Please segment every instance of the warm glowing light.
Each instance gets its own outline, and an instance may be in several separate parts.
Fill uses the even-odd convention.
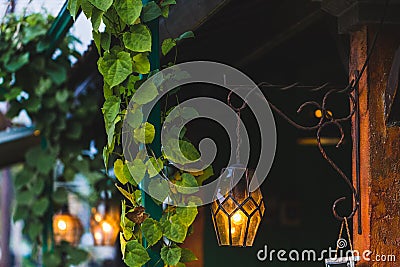
[[[100,222],[102,220],[102,216],[98,213],[97,212],[94,216],[94,218],[96,222]]]
[[[97,232],[94,234],[94,238],[97,240],[102,240],[103,237],[101,232]]]
[[[58,227],[61,231],[65,231],[67,229],[67,225],[65,221],[64,220],[60,220],[57,225]]]
[[[109,233],[113,230],[111,225],[107,222],[103,222],[102,224],[102,228],[104,232]]]
[[[34,136],[39,136],[41,132],[39,131],[41,130],[35,130],[33,133]]]
[[[316,118],[321,118],[322,116],[322,110],[318,109],[316,110],[315,110],[314,114]],[[326,112],[327,116],[326,114],[327,117],[332,117],[333,115],[333,113],[329,110],[327,110]]]
[[[243,218],[241,214],[237,212],[234,212],[236,213],[232,216],[232,220],[234,224],[239,224],[243,223]]]

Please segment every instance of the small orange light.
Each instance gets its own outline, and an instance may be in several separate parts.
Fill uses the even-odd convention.
[[[322,111],[319,109],[317,109],[317,111],[316,109],[314,114],[316,118],[321,118],[322,116]]]
[[[314,114],[316,118],[321,118],[322,116],[322,110],[318,109],[316,110],[315,110]],[[325,116],[329,118],[333,116],[333,113],[329,110],[327,110],[326,113],[327,115]]]
[[[35,130],[33,133],[34,136],[39,136],[41,132],[39,131],[41,130]]]

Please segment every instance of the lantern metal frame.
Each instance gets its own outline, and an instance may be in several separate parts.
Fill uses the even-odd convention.
[[[249,186],[250,182],[254,177],[254,173],[251,173],[251,170],[241,166],[237,166],[233,165],[222,170],[222,173],[229,169],[243,169],[243,175],[235,186],[230,185],[232,189],[219,197],[217,192],[212,207],[211,211],[213,222],[217,237],[218,242],[220,246],[239,246],[244,247],[253,245],[255,235],[249,244],[248,240],[249,232],[252,218],[256,216],[258,212],[260,219],[256,226],[255,232],[257,232],[264,214],[265,212],[265,207],[263,197],[260,188],[252,192],[249,192]],[[245,232],[242,244],[234,244],[232,237],[232,217],[240,210],[246,217],[246,221]],[[221,233],[220,233],[217,221],[217,216],[221,211],[227,219],[228,223],[228,237],[229,243],[225,244],[221,239]],[[246,180],[246,187],[243,193],[245,194],[244,200],[240,203],[235,197],[234,192],[240,185],[240,182],[244,179]],[[230,199],[235,206],[230,212],[224,206]],[[245,207],[250,200],[253,204],[250,214]],[[253,197],[253,194],[259,193],[259,198],[258,200]],[[231,178],[230,183],[233,182]]]

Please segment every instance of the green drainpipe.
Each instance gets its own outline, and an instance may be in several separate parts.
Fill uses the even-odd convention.
[[[74,22],[74,21],[67,7],[68,5],[68,0],[66,0],[64,4],[47,33],[46,38],[49,44],[48,49],[47,47],[46,53],[47,55],[51,55],[54,51],[58,45],[61,40],[65,37],[67,33],[70,29]],[[79,16],[79,12],[77,16]]]
[[[61,40],[64,38],[71,27],[73,25],[74,21],[67,8],[68,0],[66,0],[64,4],[59,13],[53,22],[46,34],[46,40],[49,45],[45,51],[46,55],[51,56]],[[49,212],[46,215],[47,219],[46,226],[43,231],[43,244],[42,249],[43,253],[53,250],[52,223],[53,212]],[[46,195],[47,193],[50,199],[52,194],[53,188],[53,182],[46,184]],[[47,145],[43,137],[41,141],[41,146],[45,149]]]
[[[149,58],[151,67],[151,71],[155,70],[160,68],[160,61],[159,34],[159,21],[160,20],[156,19],[146,23],[152,34],[152,49]],[[155,128],[155,137],[153,142],[150,146],[154,152],[156,157],[161,157],[161,110],[160,103],[157,103],[154,107],[150,114],[149,123],[153,124]],[[158,220],[162,217],[162,208],[154,202],[152,198],[142,190],[142,204],[151,217]],[[155,248],[148,251],[151,259],[145,266],[152,267],[162,267],[163,263],[159,256],[160,248]],[[150,0],[142,0],[143,4],[147,4]],[[143,245],[147,248],[147,243],[145,239],[143,241]]]

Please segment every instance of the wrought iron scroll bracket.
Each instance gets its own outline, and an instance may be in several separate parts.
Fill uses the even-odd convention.
[[[358,84],[361,74],[357,71],[353,80],[344,88],[339,89],[331,87],[327,83],[320,86],[307,86],[312,91],[327,90],[322,99],[321,103],[314,101],[308,101],[304,103],[298,108],[297,113],[302,112],[309,105],[321,110],[322,115],[317,124],[310,126],[301,125],[290,118],[286,114],[265,98],[265,95],[259,95],[272,109],[291,125],[300,130],[315,131],[316,135],[317,143],[320,152],[323,157],[335,170],[351,189],[352,193],[353,204],[351,213],[344,217],[339,214],[336,209],[337,205],[346,199],[346,197],[339,198],[333,203],[332,210],[334,217],[340,221],[352,219],[360,207],[360,186],[359,163],[359,123],[358,100]],[[355,136],[353,145],[356,152],[356,187],[354,187],[353,182],[335,162],[329,157],[324,148],[321,141],[321,133],[324,128],[328,126],[333,126],[337,127],[340,133],[340,139],[336,146],[337,148],[343,143],[345,136],[343,128],[343,123],[351,121],[354,115],[355,123],[354,131]],[[350,109],[348,114],[344,117],[336,118],[329,111],[327,105],[329,97],[334,94],[344,94],[350,100]],[[257,85],[258,88],[263,89],[273,88],[283,90],[287,90],[291,88],[304,87],[296,83],[289,85],[275,85],[264,82]],[[245,85],[230,85],[235,89],[230,92],[228,99],[231,97],[232,92],[245,88],[250,89],[245,99],[245,102],[242,107],[245,107],[247,96],[254,92],[256,88],[251,88]],[[358,233],[361,234],[361,217],[358,211]],[[226,81],[224,76],[225,85]]]
[[[352,219],[360,207],[360,188],[359,165],[359,132],[358,93],[357,84],[358,76],[353,79],[345,89],[331,89],[326,92],[322,100],[321,104],[315,101],[309,101],[302,104],[297,111],[299,113],[307,106],[313,106],[321,110],[322,115],[318,123],[312,126],[305,126],[297,123],[291,119],[277,107],[273,105],[270,101],[266,100],[272,109],[292,125],[298,129],[305,130],[315,131],[316,133],[317,144],[320,152],[323,157],[335,170],[351,189],[353,197],[353,207],[351,213],[344,217],[339,214],[336,209],[337,205],[346,199],[346,197],[342,197],[333,202],[332,211],[336,219],[342,221],[346,218],[348,220]],[[342,124],[351,120],[355,115],[355,138],[356,162],[356,187],[354,187],[353,182],[335,162],[329,157],[324,148],[321,141],[321,133],[324,128],[328,126],[333,126],[337,127],[340,133],[340,139],[336,146],[339,147],[343,142],[345,135]],[[328,98],[334,94],[345,94],[350,101],[350,110],[348,115],[340,118],[336,118],[332,116],[327,107]],[[361,234],[361,228],[360,213],[358,213],[359,218],[358,221],[359,228],[357,233]]]

